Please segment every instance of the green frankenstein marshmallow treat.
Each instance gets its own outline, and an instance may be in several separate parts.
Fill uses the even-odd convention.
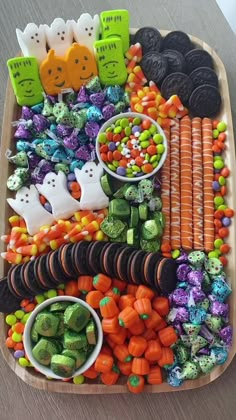
[[[111,10],[107,11],[101,12],[100,16],[102,29],[102,39],[112,38],[117,37],[121,38],[122,42],[123,51],[124,53],[128,50],[129,46],[129,14],[127,10]]]
[[[43,88],[39,77],[38,66],[37,61],[35,57],[17,57],[8,60],[7,63],[10,78],[14,92],[16,96],[17,102],[20,105],[32,106],[42,102],[43,98]]]
[[[127,76],[127,72],[124,59],[122,47],[122,42],[120,38],[110,38],[94,42],[94,46],[96,51],[96,55],[99,72],[99,76],[102,84],[107,85],[121,85],[125,83]]]

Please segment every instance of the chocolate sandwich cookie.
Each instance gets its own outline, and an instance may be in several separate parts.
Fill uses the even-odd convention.
[[[145,282],[148,286],[155,287],[155,270],[158,265],[163,258],[161,254],[159,253],[151,253],[147,255],[146,258],[144,265],[144,278]]]
[[[48,265],[51,275],[54,280],[56,285],[58,285],[67,281],[68,280],[68,276],[64,274],[64,272],[60,265],[59,266],[58,257],[59,250],[57,248],[57,250],[50,252],[49,256],[47,260]]]
[[[179,31],[173,31],[168,34],[165,37],[162,42],[161,50],[162,49],[163,50],[172,49],[170,50],[175,50],[179,52],[184,55],[191,50],[192,50],[193,46],[193,45],[189,37],[185,32]]]
[[[67,280],[71,279],[76,278],[77,274],[75,267],[75,265],[72,258],[72,254],[75,246],[75,244],[69,243],[65,244],[63,244],[59,249],[58,256],[58,260],[59,266],[62,271],[67,278]]]
[[[42,293],[42,289],[35,276],[34,275],[34,268],[35,260],[32,260],[28,262],[23,264],[22,265],[20,274],[22,282],[27,291],[33,296]]]
[[[188,104],[189,99],[191,94],[193,90],[193,83],[189,76],[185,74],[180,72],[176,72],[169,75],[165,78],[161,86],[161,92],[162,96],[166,99],[168,99],[173,95],[177,94],[185,105]]]
[[[23,299],[24,298],[28,298],[32,296],[32,293],[29,293],[29,292],[25,287],[22,282],[20,274],[21,272],[22,264],[18,264],[11,267],[7,275],[8,282],[8,286],[11,292],[15,297]]]
[[[208,67],[213,69],[214,67],[213,60],[211,56],[207,51],[200,49],[194,49],[190,51],[185,55],[186,68],[186,72],[189,74],[194,70],[197,68],[202,67]]]
[[[39,280],[40,284],[42,284],[48,289],[46,290],[55,288],[56,285],[54,280],[52,276],[48,267],[48,261],[47,263],[48,255],[49,254],[44,254],[46,255],[42,255],[36,259],[37,263],[36,268],[36,275]]]
[[[145,251],[141,250],[137,250],[135,254],[131,254],[127,264],[128,266],[128,277],[130,277],[131,282],[135,284],[143,284],[144,282],[143,268],[147,253]]]
[[[116,267],[117,273],[116,277],[126,282],[131,283],[131,277],[128,271],[129,271],[128,262],[131,255],[134,256],[134,254],[138,251],[133,248],[125,246],[119,253],[119,254],[116,261]]]
[[[56,251],[51,251],[47,254],[47,258],[45,260],[47,272],[49,273],[51,281],[53,282],[54,286],[54,287],[59,286],[57,285],[61,283],[61,281],[58,281],[57,278],[54,277],[52,270],[53,260],[52,262],[53,257],[53,253]],[[55,273],[55,270],[54,271]]]
[[[34,260],[33,270],[34,277],[39,285],[39,286],[41,290],[41,294],[43,291],[47,291],[49,288],[46,283],[44,277],[38,274],[38,267],[40,260],[41,256]]]
[[[102,269],[104,270],[105,274],[111,277],[116,277],[116,272],[114,268],[115,267],[115,263],[114,259],[117,251],[119,251],[122,245],[119,243],[110,243],[110,246],[106,248],[103,254],[103,258]]]
[[[183,54],[182,55],[180,51],[169,49],[165,49],[161,54],[167,59],[168,65],[168,74],[170,74],[176,72],[184,72],[185,70],[185,60]]]
[[[218,88],[218,79],[217,75],[214,70],[208,67],[200,67],[192,71],[189,76],[193,83],[194,87],[195,88],[199,86],[207,84],[215,87]]]
[[[100,259],[101,252],[104,248],[104,246],[108,243],[104,241],[94,241],[90,243],[86,253],[86,257],[87,263],[94,274],[100,273],[101,272],[101,268]]]
[[[18,309],[20,308],[20,304],[21,298],[15,296],[10,290],[8,284],[7,278],[6,277],[0,280],[0,312],[5,313],[9,313],[14,312]]]
[[[150,27],[143,27],[138,30],[135,35],[134,38],[133,42],[134,44],[138,42],[141,44],[142,48],[143,55],[150,51],[156,51],[156,52],[160,51],[161,46],[162,42],[162,37],[160,33],[156,28]]]
[[[165,294],[168,294],[172,292],[175,288],[177,283],[177,277],[176,273],[177,269],[177,264],[175,260],[170,258],[163,258],[160,262],[156,264],[155,273],[155,288]]]
[[[221,96],[217,88],[213,86],[209,85],[203,85],[196,88],[192,93],[189,100],[189,108],[191,112],[194,117],[199,117],[203,118],[206,117],[210,118],[216,116],[220,110],[221,106]]]
[[[93,271],[90,268],[87,261],[86,256],[87,250],[90,244],[90,242],[86,241],[81,241],[73,245],[71,256],[71,262],[73,266],[76,273],[76,278],[80,275],[85,275],[87,274],[92,275]]]
[[[168,73],[168,61],[166,57],[165,57],[161,54],[160,53],[151,51],[151,52],[146,53],[142,58],[140,62],[140,65],[144,74],[148,81],[154,81],[158,86],[167,75]]]

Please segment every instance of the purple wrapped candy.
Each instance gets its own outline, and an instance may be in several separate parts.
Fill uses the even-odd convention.
[[[64,146],[68,148],[68,149],[75,150],[78,148],[79,144],[78,138],[77,135],[77,130],[75,130],[70,134],[72,135],[64,137],[63,142]]]
[[[188,260],[188,254],[184,251],[182,251],[180,256],[176,259],[176,262],[182,264],[182,263],[186,263]]]
[[[201,326],[200,335],[202,336],[210,343],[214,343],[214,336],[209,330],[206,326],[207,325],[203,325]]]
[[[188,279],[187,274],[188,276],[188,274],[191,270],[191,269],[188,264],[180,264],[177,269],[177,276],[178,280],[183,281],[187,281]]]
[[[31,139],[33,136],[31,131],[23,126],[21,123],[17,128],[14,134],[14,137],[20,139]]]
[[[204,355],[210,355],[210,350],[206,347],[203,348],[198,351],[199,354]]]
[[[33,172],[31,172],[31,182],[34,184],[42,184],[43,182],[43,180],[45,176],[45,174],[39,171],[38,168],[35,168]]]
[[[206,296],[205,294],[202,290],[197,287],[193,287],[191,291],[192,297],[194,299],[195,303],[196,303],[200,302],[206,298]]]
[[[82,86],[79,91],[77,97],[77,102],[82,102],[84,103],[89,102],[89,95],[87,94],[85,86]]]
[[[87,146],[83,145],[75,152],[75,155],[78,160],[79,159],[86,161],[89,161],[90,159],[90,152]]]
[[[26,106],[24,106],[22,107],[21,118],[24,120],[31,120],[33,118],[34,114],[30,108]]]
[[[39,163],[41,159],[39,155],[38,157],[34,152],[30,151],[26,153],[28,154],[27,155],[30,169],[34,169]]]
[[[232,340],[233,330],[231,326],[226,326],[219,331],[219,335],[220,337],[226,344],[227,345],[231,346],[232,344]]]
[[[116,170],[116,173],[121,176],[125,176],[126,174],[126,168],[120,166],[120,168],[119,166]]]
[[[99,131],[100,127],[98,123],[94,121],[90,121],[86,123],[85,128],[85,132],[89,138],[95,138],[97,135]]]
[[[175,289],[173,293],[172,294],[172,300],[174,304],[179,306],[183,306],[187,305],[188,301],[188,293],[184,290],[180,288],[181,289]]]
[[[211,314],[217,316],[227,317],[229,312],[229,305],[227,304],[222,303],[218,301],[214,301],[211,305],[210,310]]]
[[[56,97],[52,95],[46,95],[46,98],[53,104],[57,103],[56,102]]]
[[[60,137],[70,136],[73,130],[73,127],[66,125],[62,124],[58,124],[56,128],[57,135]]]
[[[180,322],[174,321],[173,324],[174,327],[177,331],[179,336],[183,335],[184,333],[183,326],[182,328],[182,323]]]
[[[109,105],[105,105],[102,109],[102,114],[104,119],[107,120],[111,118],[115,113],[115,106],[112,104],[107,104]]]
[[[184,307],[179,307],[178,306],[177,311],[175,318],[176,321],[179,321],[183,323],[184,322],[188,322],[189,318],[189,314],[188,310]]]
[[[100,108],[101,108],[104,103],[105,99],[105,93],[103,92],[97,92],[99,93],[94,93],[90,95],[90,98],[89,98],[92,104]]]
[[[46,129],[49,128],[50,124],[47,118],[40,114],[36,114],[33,116],[33,120],[34,128],[36,131],[36,132],[41,133]]]
[[[203,273],[201,271],[197,270],[193,270],[193,271],[188,272],[187,277],[188,282],[192,285],[195,286],[201,287],[201,286],[203,279]]]
[[[45,159],[43,159],[39,162],[38,167],[39,169],[40,167],[40,171],[44,174],[45,174],[54,170],[54,166],[53,163]]]

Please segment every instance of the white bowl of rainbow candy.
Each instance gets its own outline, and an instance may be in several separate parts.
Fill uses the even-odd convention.
[[[113,117],[104,123],[99,132],[96,141],[96,151],[98,159],[106,172],[121,181],[137,182],[155,175],[162,167],[167,155],[167,142],[163,129],[151,118],[142,114],[131,112],[122,113]]]

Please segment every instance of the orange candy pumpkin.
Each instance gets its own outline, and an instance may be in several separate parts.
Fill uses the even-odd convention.
[[[96,61],[94,56],[88,48],[84,46],[80,45],[74,42],[71,47],[67,51],[65,59],[67,64],[68,73],[69,73],[73,89],[77,91],[83,85],[87,83],[87,82],[98,74],[97,69]]]
[[[69,77],[65,59],[61,57],[55,55],[55,52],[52,48],[48,53],[48,54],[45,60],[41,63],[40,68],[40,76],[45,92],[49,95],[56,95],[61,92],[62,89],[68,88],[72,86]]]

